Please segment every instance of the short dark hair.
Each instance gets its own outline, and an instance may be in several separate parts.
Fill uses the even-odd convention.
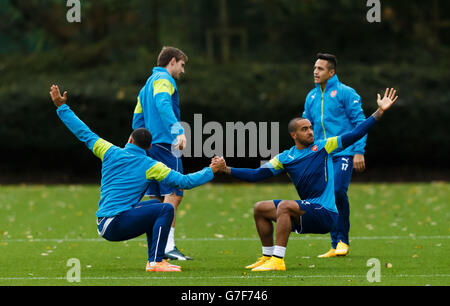
[[[288,132],[289,134],[295,132],[297,129],[297,125],[298,121],[300,121],[305,119],[307,118],[300,117],[296,117],[298,118],[294,118],[291,120],[290,121],[288,125]]]
[[[172,58],[175,58],[177,62],[180,60],[184,60],[185,62],[189,61],[187,56],[184,52],[177,48],[169,46],[164,46],[161,51],[158,57],[157,62],[157,66],[161,67],[165,67],[168,65]]]
[[[328,65],[327,65],[329,70],[334,69],[336,72],[337,60],[336,56],[332,54],[322,53],[318,53],[317,55],[317,59],[320,59],[328,61]]]
[[[150,148],[152,141],[152,136],[150,132],[147,129],[143,128],[138,128],[131,133],[131,137],[133,138],[134,144],[141,148],[146,150]]]

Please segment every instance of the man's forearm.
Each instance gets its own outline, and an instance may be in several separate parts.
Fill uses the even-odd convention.
[[[371,116],[361,123],[350,132],[346,133],[341,136],[341,140],[343,148],[345,148],[353,144],[360,139],[366,135],[369,130],[377,121],[375,114]]]
[[[77,116],[70,108],[67,104],[65,104],[57,108],[57,114],[61,120],[71,132],[91,150],[96,142],[100,137],[91,131],[87,125],[80,119]]]
[[[235,178],[249,182],[255,182],[263,180],[272,176],[273,176],[273,174],[269,168],[259,168],[255,169],[245,168],[233,168],[227,167],[225,172]]]
[[[370,129],[376,122],[380,120],[384,112],[379,108],[372,114],[372,115],[353,129],[352,131],[341,136],[341,141],[344,148],[345,148],[351,145],[366,135],[367,133]]]
[[[171,186],[176,187],[183,189],[191,189],[204,184],[210,181],[214,178],[214,174],[211,168],[208,167],[196,172],[188,174],[182,174],[172,169],[169,173],[161,182]]]
[[[379,109],[377,109],[372,115],[375,119],[375,120],[379,121],[381,118],[383,114],[383,113],[384,112]]]

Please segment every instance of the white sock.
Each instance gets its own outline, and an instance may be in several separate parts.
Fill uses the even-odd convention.
[[[165,250],[166,253],[173,250],[175,246],[174,238],[174,234],[175,228],[171,227],[168,237],[168,238]]]
[[[265,256],[272,256],[274,249],[274,247],[272,246],[268,247],[262,246],[262,254]]]
[[[273,256],[280,257],[280,258],[284,258],[286,249],[286,247],[282,247],[282,246],[275,245],[273,253]]]

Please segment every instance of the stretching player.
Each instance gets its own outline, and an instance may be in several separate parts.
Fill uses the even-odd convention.
[[[147,237],[148,249],[148,259],[146,271],[157,272],[178,272],[182,270],[179,266],[168,264],[163,258],[166,243],[175,210],[172,205],[154,200],[140,202],[151,181],[161,182],[174,187],[188,189],[201,185],[213,179],[214,175],[220,164],[213,165],[195,173],[184,176],[147,156],[146,152],[151,146],[152,136],[149,131],[143,128],[134,130],[124,148],[117,147],[101,138],[89,129],[66,104],[67,91],[62,97],[58,86],[52,85],[50,92],[51,97],[57,109],[57,114],[70,131],[92,151],[102,162],[101,194],[98,209],[96,213],[97,219],[98,233],[108,241],[122,241],[132,239],[145,233]]]
[[[232,168],[223,165],[219,170],[236,178],[253,182],[259,181],[281,173],[287,173],[294,184],[299,195],[302,200],[276,200],[264,201],[256,203],[254,209],[254,217],[257,229],[262,245],[262,256],[253,264],[246,267],[255,271],[286,270],[284,260],[287,243],[291,231],[301,234],[312,233],[322,234],[330,232],[334,227],[337,221],[338,213],[335,202],[333,165],[330,153],[337,149],[346,148],[361,139],[391,105],[397,100],[396,91],[387,89],[382,100],[379,94],[377,99],[378,109],[374,114],[360,124],[350,132],[342,135],[314,142],[314,135],[311,123],[308,119],[296,118],[289,123],[288,130],[295,143],[291,149],[283,152],[258,169]],[[273,244],[273,221],[276,221],[276,245]],[[217,157],[213,159],[213,164],[223,162],[223,157]]]

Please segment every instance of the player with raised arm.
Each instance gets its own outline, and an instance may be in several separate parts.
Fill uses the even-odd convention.
[[[254,207],[254,219],[262,245],[262,256],[253,264],[245,267],[257,271],[286,270],[284,258],[289,236],[291,231],[301,234],[312,233],[322,234],[330,232],[334,227],[337,221],[338,213],[335,202],[333,166],[330,155],[334,150],[348,147],[363,137],[368,131],[392,105],[398,98],[394,89],[386,89],[383,99],[378,93],[377,103],[379,107],[375,113],[348,133],[315,142],[313,129],[310,120],[303,118],[296,118],[290,121],[288,130],[295,143],[292,148],[281,153],[259,168],[255,169],[241,168],[231,168],[225,165],[221,166],[220,171],[242,180],[256,182],[283,173],[287,173],[296,188],[301,200],[274,200],[258,202]],[[273,221],[276,221],[276,241],[274,246],[273,240]],[[212,164],[224,162],[223,157],[214,157]]]
[[[58,116],[71,132],[82,142],[102,161],[100,198],[96,212],[98,232],[104,239],[111,241],[125,241],[146,234],[148,246],[148,259],[146,271],[155,272],[181,272],[181,267],[167,263],[163,258],[166,243],[174,213],[174,207],[167,203],[161,203],[157,200],[141,201],[142,198],[150,183],[154,181],[160,182],[177,188],[190,189],[208,182],[213,179],[214,173],[218,171],[220,164],[211,165],[200,171],[187,175],[183,175],[176,171],[172,170],[162,163],[148,157],[146,152],[151,146],[152,135],[148,130],[141,128],[134,130],[130,136],[128,142],[124,148],[117,147],[93,133],[85,123],[79,119],[66,103],[67,99],[67,91],[61,96],[58,86],[52,85],[50,91],[51,98],[57,109]]]

